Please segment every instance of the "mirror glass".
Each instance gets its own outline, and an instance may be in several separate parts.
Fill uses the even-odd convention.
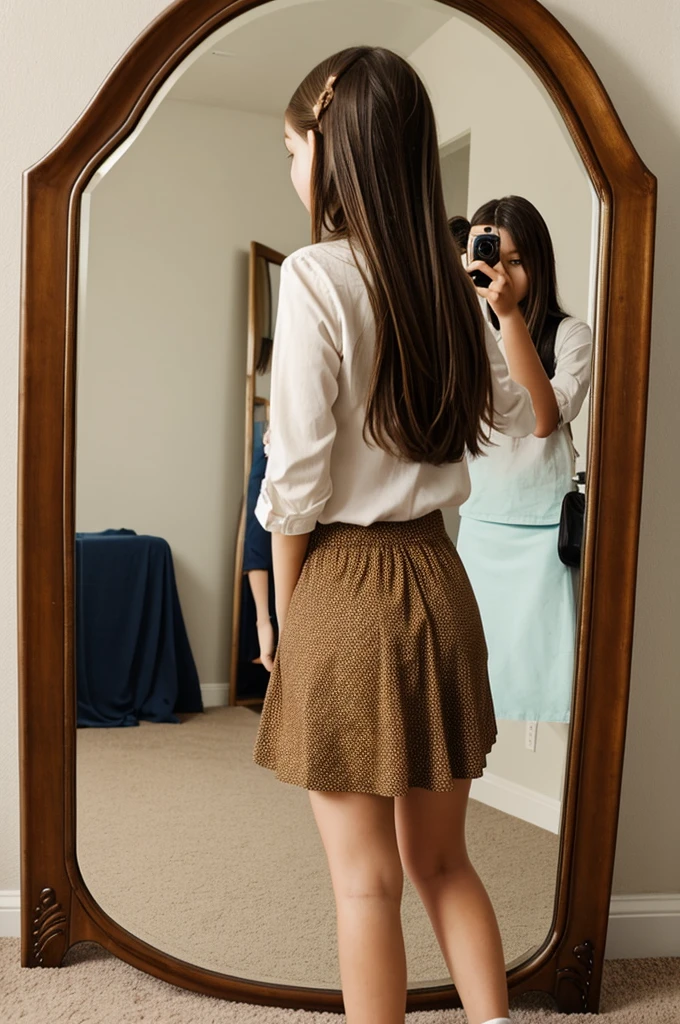
[[[273,616],[272,582],[265,540],[252,529],[253,500],[266,460],[264,445],[281,260],[310,240],[309,218],[291,186],[283,138],[283,111],[298,82],[328,53],[359,42],[394,49],[412,62],[428,86],[437,117],[447,214],[466,218],[492,198],[523,195],[543,214],[555,249],[560,305],[573,321],[592,322],[598,206],[585,170],[551,98],[516,53],[472,19],[435,0],[275,0],[231,21],[190,55],[155,99],[141,126],[95,174],[82,199],[78,312],[76,621],[77,643],[77,856],[84,880],[96,901],[121,926],[162,951],[202,967],[251,980],[338,989],[334,902],[325,858],[304,790],[282,784],[251,760],[268,675],[257,657],[258,606]],[[473,783],[468,828],[470,854],[492,897],[509,965],[520,962],[545,941],[553,914],[578,601],[578,574],[559,563],[552,520],[552,573],[524,572],[533,594],[525,612],[506,575],[495,607],[473,548],[485,544],[484,526],[521,536],[533,554],[548,536],[530,521],[495,523],[445,510],[447,529],[457,542],[477,595],[487,636],[499,734],[483,777]],[[449,983],[449,975],[418,897],[407,881],[402,909],[411,988]],[[586,470],[587,398],[571,423],[577,471]],[[521,665],[504,666],[504,635],[524,636]]]

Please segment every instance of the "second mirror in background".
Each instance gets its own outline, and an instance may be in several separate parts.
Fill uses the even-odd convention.
[[[269,673],[261,658],[261,651],[273,652],[278,641],[273,573],[271,535],[265,531],[255,516],[255,509],[266,469],[271,370],[281,264],[285,256],[253,241],[250,248],[249,282],[248,347],[245,386],[245,478],[244,495],[235,551],[232,647],[230,705],[260,706],[268,685]]]

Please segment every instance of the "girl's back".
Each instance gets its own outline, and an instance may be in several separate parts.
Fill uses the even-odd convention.
[[[417,518],[440,508],[461,505],[470,493],[468,468],[464,460],[437,466],[427,462],[410,461],[365,440],[366,403],[375,358],[376,320],[364,278],[356,263],[363,257],[344,239],[309,245],[287,258],[283,265],[274,352],[270,457],[261,510],[263,526],[286,533],[304,533],[319,523],[343,522],[364,526],[377,521],[401,521]],[[532,429],[535,418],[525,390],[512,382],[491,330],[486,326],[485,337],[492,374],[494,411],[498,427],[510,436],[523,436]]]
[[[407,974],[399,914],[404,866],[421,892],[473,1024],[506,1024],[507,996],[501,941],[488,898],[465,853],[465,810],[471,779],[481,775],[496,735],[482,623],[468,577],[444,527],[441,506],[461,503],[470,489],[464,454],[481,452],[491,427],[517,437],[532,432],[537,421],[524,383],[536,380],[535,349],[520,345],[508,352],[511,374],[481,316],[474,288],[464,273],[446,221],[433,110],[421,81],[405,60],[380,48],[358,47],[335,55],[310,72],[288,105],[285,136],[294,187],[311,213],[314,243],[283,262],[273,358],[269,463],[256,513],[272,536],[279,642],[272,667],[254,757],[284,781],[307,788],[328,858],[337,904],[343,995],[348,1024],[393,1024],[404,1019]]]

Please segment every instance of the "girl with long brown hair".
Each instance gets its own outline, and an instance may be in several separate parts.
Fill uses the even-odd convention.
[[[534,344],[553,396],[548,430],[516,440],[495,432],[485,458],[470,458],[471,496],[462,507],[457,546],[478,601],[489,652],[489,675],[497,719],[564,723],[569,722],[573,684],[576,634],[576,593],[577,571],[563,564],[558,557],[558,534],[563,496],[575,488],[576,456],[570,424],[580,412],[590,384],[592,337],[589,325],[563,311],[558,296],[556,261],[549,228],[539,210],[523,196],[511,195],[485,203],[472,215],[470,249],[475,235],[492,232],[499,235],[501,263],[484,271],[491,280],[490,289],[478,289],[500,349],[522,338]],[[511,300],[498,315],[497,295],[503,291]]]
[[[396,1024],[405,1020],[406,966],[400,914],[404,869],[424,902],[471,1024],[507,1020],[507,991],[500,935],[489,899],[467,856],[464,833],[470,779],[480,776],[497,733],[486,668],[487,653],[477,605],[460,560],[444,529],[441,507],[461,504],[470,494],[466,455],[481,453],[492,428],[518,438],[540,428],[548,410],[541,363],[531,342],[508,346],[507,365],[481,315],[477,295],[461,264],[447,224],[433,111],[424,86],[409,63],[386,49],[354,46],[323,61],[298,87],[286,111],[285,132],[293,185],[311,214],[313,242],[283,263],[273,355],[269,458],[256,515],[272,534],[277,616],[281,632],[278,650],[261,652],[272,673],[253,756],[285,782],[306,788],[327,855],[336,902],[340,966],[347,1024]]]

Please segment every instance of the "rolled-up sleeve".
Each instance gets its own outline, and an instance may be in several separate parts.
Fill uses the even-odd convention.
[[[485,337],[491,370],[494,411],[494,429],[500,433],[513,437],[524,437],[532,434],[536,426],[536,420],[532,402],[529,392],[511,378],[507,364],[499,346],[499,342],[490,325],[485,322]]]
[[[338,392],[338,379],[341,363],[341,324],[338,308],[324,274],[305,253],[296,253],[284,261],[281,271],[278,310],[273,349],[270,414],[270,433],[267,467],[255,513],[262,526],[270,532],[294,535],[312,532],[332,492],[330,462],[336,427],[333,408]]]
[[[559,411],[559,426],[573,421],[580,411],[589,389],[591,378],[592,344],[592,333],[590,327],[584,322],[574,319],[567,327],[555,348],[556,367],[554,376],[551,381]]]

